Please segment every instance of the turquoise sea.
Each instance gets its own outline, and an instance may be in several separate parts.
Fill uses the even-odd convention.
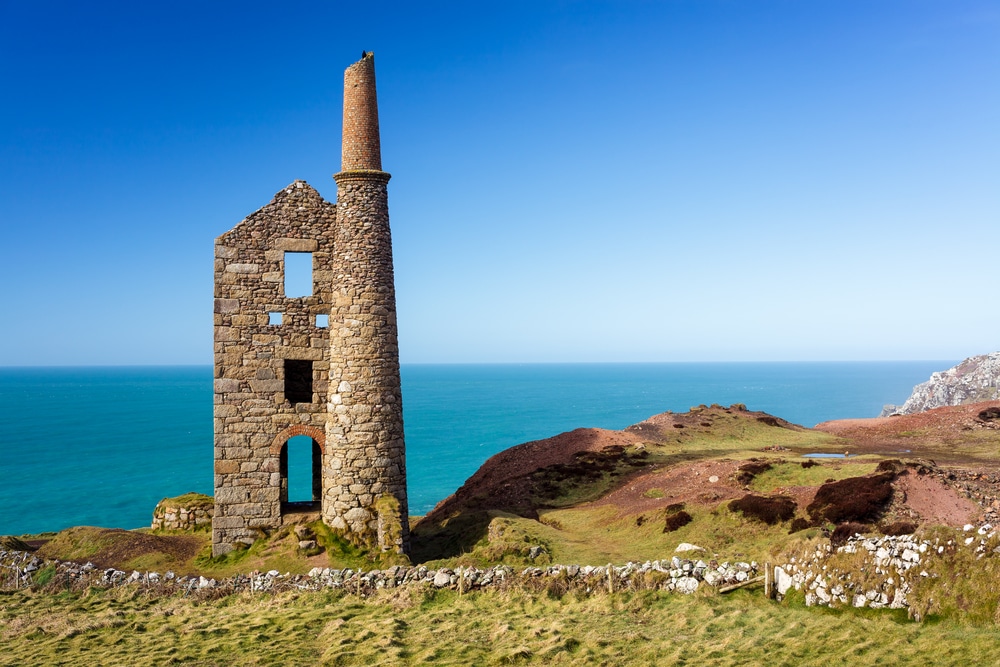
[[[955,364],[955,360],[907,362],[802,363],[525,364],[521,365],[404,365],[402,371],[410,508],[412,514],[423,514],[463,483],[489,456],[508,447],[580,427],[622,428],[665,410],[682,411],[699,404],[740,402],[806,426],[830,419],[877,416],[884,403],[903,403],[914,385]],[[132,528],[149,525],[153,506],[162,498],[192,491],[212,494],[212,370],[209,366],[155,367],[0,368],[0,535],[57,530],[77,524]],[[293,500],[307,478],[306,470],[296,470],[293,457],[291,479]]]

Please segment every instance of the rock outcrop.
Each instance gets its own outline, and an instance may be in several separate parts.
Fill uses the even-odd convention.
[[[1000,351],[989,354],[974,356],[945,371],[933,373],[929,381],[916,386],[911,395],[902,406],[886,405],[880,416],[884,417],[895,415],[912,414],[939,407],[959,405],[1000,399]]]

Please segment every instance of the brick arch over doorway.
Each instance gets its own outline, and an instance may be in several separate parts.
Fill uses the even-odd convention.
[[[316,427],[299,424],[285,429],[276,435],[270,446],[270,453],[275,456],[279,455],[282,447],[290,438],[301,435],[309,436],[318,446],[321,453],[325,453],[325,433],[320,429]]]

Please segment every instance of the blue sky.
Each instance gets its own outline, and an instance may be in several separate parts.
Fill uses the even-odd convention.
[[[339,170],[343,70],[366,49],[376,53],[384,167],[389,173],[402,362],[465,362],[955,359],[999,348],[997,234],[1000,218],[1000,3],[932,1],[656,2],[78,3],[0,1],[0,182],[4,300],[0,365],[211,363],[212,241],[295,179],[305,179],[331,201],[337,194],[331,175]]]

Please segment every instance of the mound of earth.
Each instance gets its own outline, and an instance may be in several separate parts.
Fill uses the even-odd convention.
[[[156,535],[134,531],[83,526],[68,529],[60,532],[39,547],[37,553],[40,557],[65,560],[88,561],[99,567],[121,567],[129,562],[140,561],[143,557],[154,558],[157,562],[181,564],[191,561],[206,542],[206,535]]]
[[[662,413],[620,431],[591,428],[578,429],[549,438],[517,445],[493,456],[453,494],[437,505],[423,520],[425,524],[443,520],[462,508],[473,507],[478,510],[499,510],[537,518],[537,510],[553,506],[552,484],[578,487],[594,482],[596,477],[612,477],[611,487],[619,486],[618,482],[638,477],[639,472],[657,466],[650,458],[654,445],[681,444],[698,436],[710,435],[722,421],[744,422],[755,427],[781,428],[800,432],[806,429],[766,413],[750,411],[740,403],[726,408],[717,405],[697,407],[686,413]],[[721,464],[718,477],[728,476],[730,466]],[[714,476],[707,465],[705,479]],[[698,486],[703,487],[703,480],[695,480]]]

